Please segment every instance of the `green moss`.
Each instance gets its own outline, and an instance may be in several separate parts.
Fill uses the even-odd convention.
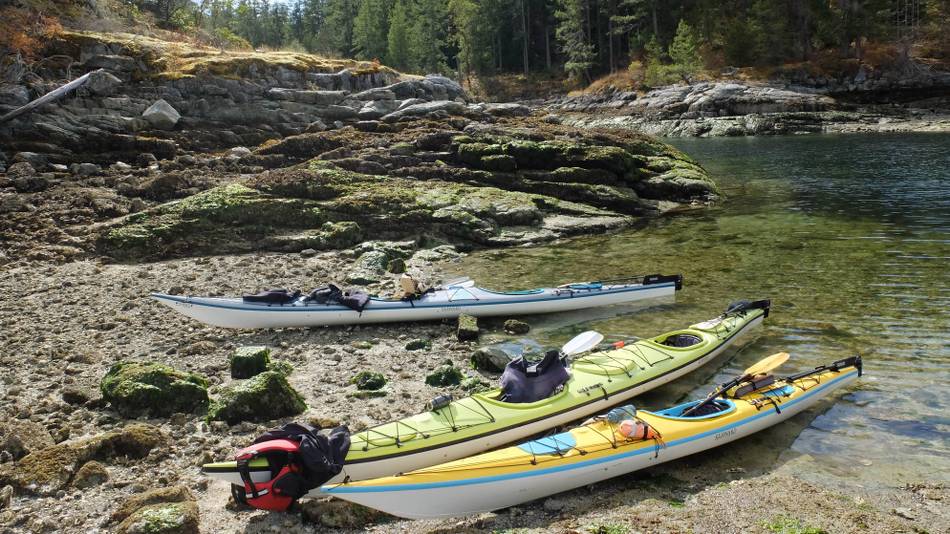
[[[80,467],[90,461],[108,462],[115,457],[141,458],[147,455],[155,447],[165,442],[165,437],[157,427],[145,424],[133,424],[120,429],[95,436],[60,443],[29,454],[15,464],[5,464],[0,467],[0,486],[10,484],[28,493],[43,494],[51,494],[65,487]]]
[[[456,151],[459,161],[466,164],[474,166],[479,166],[484,158],[489,156],[502,154],[503,148],[499,145],[495,145],[475,142],[471,142],[457,145]]]
[[[166,365],[155,363],[124,361],[113,365],[102,380],[100,386],[103,396],[118,412],[127,417],[133,417],[141,415],[158,416],[166,416],[176,412],[192,412],[208,404],[207,388],[209,384],[207,378],[199,374],[180,371]]]
[[[460,341],[473,341],[478,339],[480,333],[477,318],[466,314],[460,314],[458,320],[457,339]]]
[[[267,366],[267,371],[275,372],[284,376],[289,376],[293,373],[294,369],[293,365],[289,362],[284,360],[272,360]]]
[[[778,534],[825,534],[828,532],[821,528],[804,524],[801,520],[785,516],[777,516],[771,520],[762,522],[762,527],[770,532]]]
[[[265,421],[299,414],[307,409],[303,397],[290,386],[285,376],[277,372],[267,371],[256,376],[244,383],[223,389],[219,397],[211,403],[208,412],[208,420],[221,420],[233,424],[244,421]]]
[[[385,376],[380,373],[372,371],[362,371],[350,379],[350,383],[356,385],[359,390],[370,390],[368,391],[378,390],[384,387],[387,382]]]
[[[198,532],[198,509],[193,501],[162,503],[145,506],[137,510],[117,527],[117,532],[124,534],[176,534]]]
[[[405,346],[405,350],[411,351],[420,350],[427,350],[431,348],[431,341],[427,339],[418,338],[408,341]]]
[[[237,348],[233,354],[229,358],[231,377],[235,379],[243,379],[250,378],[258,374],[267,370],[270,362],[269,355],[270,351],[267,347],[261,346],[247,346]]]
[[[478,165],[482,168],[490,171],[507,172],[514,172],[517,168],[517,163],[515,158],[507,155],[499,154],[497,155],[487,155],[481,158],[481,160]]]
[[[441,366],[428,375],[425,380],[426,384],[437,387],[444,387],[458,385],[465,376],[456,368],[450,364],[446,364]]]
[[[467,377],[461,381],[460,385],[462,389],[470,393],[477,393],[487,391],[491,389],[490,385],[486,382],[477,377]]]

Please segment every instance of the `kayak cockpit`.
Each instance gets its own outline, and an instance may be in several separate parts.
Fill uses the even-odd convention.
[[[687,420],[697,420],[710,419],[729,414],[736,411],[736,405],[730,399],[716,399],[687,416],[682,415],[687,411],[703,401],[693,401],[659,411],[655,412],[645,412],[668,419]]]

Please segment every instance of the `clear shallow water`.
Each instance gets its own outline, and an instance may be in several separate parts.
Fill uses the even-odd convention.
[[[679,139],[672,142],[706,167],[722,187],[728,199],[715,208],[653,221],[646,229],[611,235],[584,238],[547,246],[475,253],[450,268],[495,288],[516,288],[656,272],[685,274],[685,286],[673,302],[658,303],[640,314],[617,308],[531,319],[533,338],[544,343],[562,343],[580,331],[594,328],[614,339],[627,335],[650,336],[717,315],[731,301],[743,298],[773,298],[773,315],[744,345],[701,371],[636,401],[643,408],[658,409],[687,396],[698,396],[766,355],[783,350],[793,355],[782,370],[791,373],[856,353],[865,356],[867,374],[857,387],[840,397],[722,453],[756,459],[760,469],[792,468],[818,481],[876,487],[893,486],[924,480],[950,480],[950,275],[950,134],[904,134],[754,138]]]

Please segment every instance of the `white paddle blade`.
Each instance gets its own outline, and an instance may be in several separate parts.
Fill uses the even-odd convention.
[[[447,282],[443,283],[443,286],[447,288],[462,288],[471,287],[474,285],[474,281],[468,277],[462,277],[460,278],[453,279]]]
[[[594,331],[585,331],[572,339],[562,347],[561,352],[566,355],[574,355],[583,353],[592,349],[603,341],[604,337],[601,333]]]

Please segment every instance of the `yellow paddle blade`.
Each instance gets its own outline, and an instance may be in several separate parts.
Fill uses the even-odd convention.
[[[761,360],[746,370],[744,375],[751,376],[767,373],[778,367],[784,363],[789,359],[789,354],[785,352],[781,352],[772,355]]]

